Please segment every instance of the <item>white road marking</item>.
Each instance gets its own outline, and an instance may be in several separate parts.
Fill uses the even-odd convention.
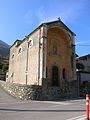
[[[43,101],[43,103],[48,103],[60,105],[67,105],[72,104],[74,103],[64,102],[57,102],[47,101]]]
[[[85,120],[86,119],[86,115],[82,115],[80,116],[79,116],[72,118],[66,120]]]
[[[1,102],[0,104],[19,104],[30,103],[27,101],[19,101],[13,102],[8,101],[4,102]]]
[[[65,105],[78,104],[76,103],[80,102],[85,100],[76,100],[64,101],[65,102],[61,101],[60,102],[58,101],[59,102],[47,101],[31,101],[33,100],[26,101],[28,100],[24,101],[20,100],[22,101],[9,102],[11,101],[1,102],[0,104],[20,104],[24,103],[22,104],[27,103],[32,103],[30,102],[35,103],[49,103],[59,105]]]

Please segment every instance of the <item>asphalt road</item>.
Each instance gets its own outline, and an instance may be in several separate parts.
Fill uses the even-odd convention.
[[[15,98],[11,96],[1,88],[0,89],[0,120],[85,120],[85,100],[75,100],[67,101],[59,102],[61,101],[56,102],[52,101],[29,101],[31,100],[26,101],[22,101]]]

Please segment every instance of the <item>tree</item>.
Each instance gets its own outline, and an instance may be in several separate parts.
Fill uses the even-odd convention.
[[[4,64],[2,69],[4,73],[5,72],[6,73],[8,69],[8,64]]]
[[[3,64],[0,64],[0,70],[2,70],[3,66]]]

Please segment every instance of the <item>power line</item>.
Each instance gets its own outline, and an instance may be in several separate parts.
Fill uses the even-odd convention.
[[[90,45],[83,45],[77,44],[74,46],[88,46],[89,48]]]

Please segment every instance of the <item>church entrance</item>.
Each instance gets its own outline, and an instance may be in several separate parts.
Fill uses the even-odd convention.
[[[59,85],[58,78],[59,80],[58,68],[57,66],[53,66],[52,69],[52,86],[59,86]]]

